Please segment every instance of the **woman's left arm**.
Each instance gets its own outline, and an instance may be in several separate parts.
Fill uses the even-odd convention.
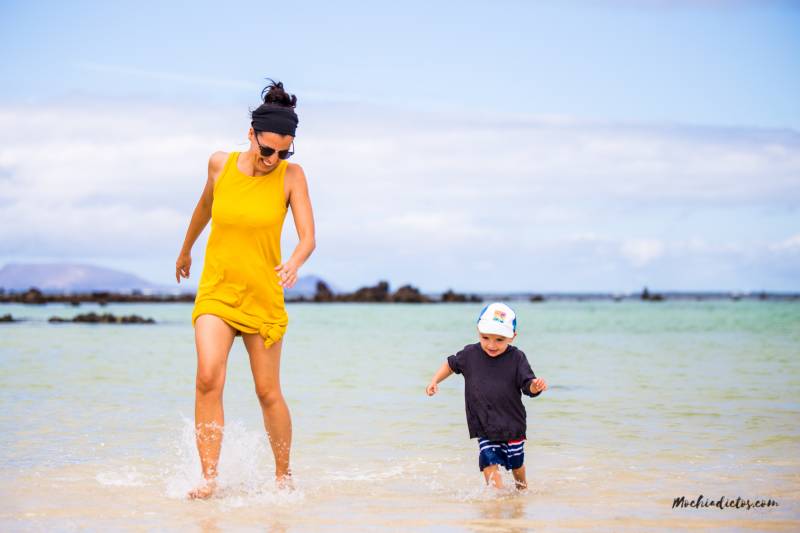
[[[301,166],[293,163],[286,171],[285,180],[286,178],[289,194],[289,201],[299,241],[292,254],[288,260],[277,266],[275,268],[280,279],[279,284],[286,289],[294,286],[297,280],[297,273],[300,267],[304,264],[315,248],[315,231],[313,214],[306,177]]]

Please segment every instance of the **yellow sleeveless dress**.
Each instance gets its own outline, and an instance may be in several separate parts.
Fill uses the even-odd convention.
[[[281,339],[285,332],[288,322],[283,293],[275,267],[281,263],[280,241],[283,223],[288,209],[285,202],[284,177],[288,163],[285,159],[269,174],[255,177],[244,174],[237,167],[239,152],[231,152],[215,184],[210,233],[206,248],[204,265],[192,313],[192,324],[194,328],[197,317],[203,314],[214,314],[242,333],[257,333],[262,336],[266,348]]]

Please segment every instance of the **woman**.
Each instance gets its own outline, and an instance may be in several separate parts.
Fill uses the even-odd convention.
[[[279,374],[282,340],[288,321],[282,291],[295,285],[298,271],[315,248],[314,220],[304,172],[300,166],[285,161],[291,156],[298,118],[295,113],[296,97],[285,92],[282,83],[272,83],[262,91],[263,104],[251,112],[250,145],[246,152],[215,152],[209,159],[207,183],[193,214],[182,249],[176,262],[176,280],[189,277],[192,246],[211,218],[212,224],[206,250],[205,260],[192,315],[197,352],[195,412],[196,438],[204,481],[187,495],[191,498],[208,498],[214,493],[224,424],[222,399],[228,355],[235,336],[241,335],[248,352],[257,395],[263,412],[264,424],[275,459],[278,486],[290,486],[291,418],[280,388]],[[287,261],[281,262],[280,240],[282,225],[290,206],[299,238],[297,246]]]

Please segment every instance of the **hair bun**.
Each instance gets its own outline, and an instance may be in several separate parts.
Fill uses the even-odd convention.
[[[264,104],[273,104],[292,108],[296,107],[297,97],[285,91],[283,83],[279,81],[277,82],[269,78],[267,78],[271,83],[263,89],[261,94]]]

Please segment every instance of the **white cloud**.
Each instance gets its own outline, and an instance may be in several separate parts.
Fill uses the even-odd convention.
[[[665,249],[664,243],[654,239],[631,239],[623,242],[621,246],[621,253],[626,258],[636,267],[642,267],[662,256]]]
[[[789,253],[796,253],[800,252],[800,234],[796,234],[780,242],[774,244],[770,246],[770,249],[775,252],[780,253],[786,252]]]
[[[724,213],[754,206],[766,213],[779,209],[797,209],[800,201],[800,136],[797,132],[588,122],[569,117],[473,117],[414,113],[364,107],[355,115],[351,106],[328,105],[303,108],[296,150],[308,177],[317,220],[318,248],[309,267],[345,288],[380,277],[409,279],[430,288],[507,284],[521,289],[533,278],[549,287],[576,288],[589,282],[611,289],[627,276],[645,276],[668,263],[680,269],[678,257],[719,257],[745,266],[735,279],[750,277],[753,249],[784,262],[798,246],[798,236],[751,241],[719,222],[698,227],[658,218],[668,211],[718,209]],[[207,156],[214,151],[245,149],[246,109],[204,109],[122,102],[109,103],[0,108],[0,259],[18,256],[139,258],[152,253],[160,264],[173,262],[205,181]],[[773,220],[754,216],[752,223],[768,231]],[[510,260],[526,266],[513,275],[502,265]],[[503,278],[474,277],[476,272],[503,273]],[[289,221],[285,243],[293,243]],[[194,257],[203,255],[198,243]]]

